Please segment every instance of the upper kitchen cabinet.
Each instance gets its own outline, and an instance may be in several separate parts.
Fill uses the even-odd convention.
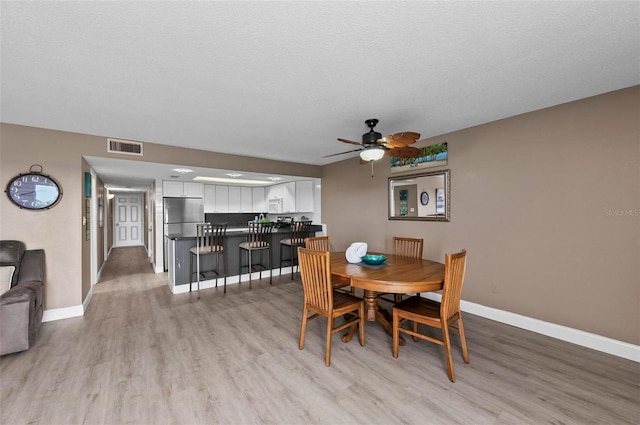
[[[228,190],[229,192],[229,199],[228,212],[236,213],[241,211],[241,187],[237,186],[229,186]]]
[[[202,183],[190,182],[168,181],[163,181],[163,197],[184,197],[203,198],[204,194],[204,186]]]
[[[314,200],[313,181],[295,181],[295,196],[296,212],[301,212],[301,213],[314,211]]]
[[[266,198],[267,200],[276,199],[282,199],[284,195],[283,192],[283,184],[275,184],[277,185],[268,186],[266,189]]]
[[[216,185],[215,195],[215,199],[216,209],[214,212],[221,213],[229,213],[229,186],[222,186]]]
[[[216,190],[215,192],[216,187],[215,185],[205,184],[204,187],[204,213],[212,213],[216,211],[216,200],[215,196]]]
[[[296,195],[295,193],[296,189],[295,182],[288,182],[283,184],[282,183],[283,189],[283,195],[282,200],[283,212],[288,213],[297,212],[296,205]]]
[[[252,187],[252,206],[253,212],[263,212],[267,211],[265,199],[266,199],[265,188],[263,187]]]
[[[252,196],[252,187],[240,187],[240,212],[254,212]]]

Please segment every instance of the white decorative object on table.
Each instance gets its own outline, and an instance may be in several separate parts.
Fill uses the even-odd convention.
[[[354,242],[347,249],[345,253],[346,258],[349,263],[359,263],[362,261],[361,258],[362,256],[366,255],[367,249],[368,248],[367,243],[363,242]]]

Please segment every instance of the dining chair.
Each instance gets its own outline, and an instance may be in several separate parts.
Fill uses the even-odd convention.
[[[404,300],[393,307],[393,346],[392,351],[393,357],[398,358],[399,338],[400,332],[411,335],[415,341],[419,338],[444,346],[446,360],[449,379],[455,383],[455,376],[451,353],[450,335],[449,331],[452,330],[459,333],[464,362],[469,363],[468,353],[460,307],[460,301],[465,275],[467,254],[465,249],[460,252],[445,255],[445,274],[441,302],[434,301],[416,296]],[[418,332],[418,323],[440,329],[442,334],[442,340]],[[413,330],[402,327],[406,321],[413,321]],[[457,322],[457,326],[453,325]]]
[[[330,251],[330,240],[329,236],[319,236],[315,237],[309,237],[305,238],[305,248],[316,251]]]
[[[283,263],[289,262],[291,266],[291,278],[293,281],[294,274],[294,270],[298,263],[297,258],[297,247],[305,245],[305,238],[309,236],[309,229],[312,221],[298,221],[291,224],[291,236],[292,237],[280,240],[280,261],[279,265],[280,271],[280,275],[282,275],[282,267]],[[283,258],[283,248],[287,247],[289,248],[290,257],[288,260]]]
[[[226,232],[227,224],[198,223],[196,226],[196,245],[190,249],[190,282],[189,291],[192,291],[193,276],[194,272],[193,268],[194,258],[196,263],[196,268],[198,299],[200,298],[200,281],[201,277],[207,277],[207,273],[214,273],[216,280],[216,288],[218,283],[217,278],[224,276],[224,293],[226,293],[227,259],[225,252]],[[216,264],[214,269],[203,270],[202,265],[203,257],[212,256],[214,254],[216,258]],[[224,274],[220,274],[220,256],[223,256],[223,266]]]
[[[312,250],[319,251],[330,251],[330,240],[329,236],[320,236],[318,237],[309,237],[305,239],[305,247]],[[334,276],[332,279],[333,288],[341,291],[351,293],[351,295],[355,295],[355,288],[346,288],[350,286],[350,279]]]
[[[329,251],[315,251],[298,246],[298,258],[300,266],[300,271],[304,294],[304,302],[299,343],[300,350],[304,349],[305,334],[308,321],[320,316],[327,318],[326,338],[325,361],[326,366],[330,366],[331,352],[331,338],[333,334],[349,327],[355,333],[355,328],[359,326],[359,335],[360,345],[364,347],[365,341],[364,328],[365,324],[364,315],[364,299],[345,293],[334,290],[331,282],[330,255]],[[339,317],[358,311],[358,316],[352,319],[345,319],[345,323],[334,327],[334,320]],[[309,312],[313,313],[309,317]]]
[[[397,256],[413,258],[422,258],[423,254],[423,248],[424,240],[421,238],[411,238],[394,236],[392,241],[393,247],[393,254]],[[394,294],[394,300],[396,303],[402,301],[403,297],[403,294]]]
[[[259,277],[261,280],[262,271],[269,270],[270,278],[269,283],[272,284],[271,251],[271,236],[273,228],[273,223],[259,223],[251,222],[249,225],[249,232],[247,236],[247,241],[243,242],[239,244],[239,276],[243,267],[247,267],[249,275],[249,287],[251,290],[252,278],[252,273],[256,267],[259,271]],[[247,266],[242,265],[243,251],[247,252],[248,262]],[[257,263],[253,261],[254,252],[260,252],[260,261]],[[265,250],[267,254],[267,265],[265,265],[262,256]]]
[[[421,238],[413,238],[401,237],[393,236],[393,254],[399,256],[414,258],[422,258],[423,254],[423,248],[424,240]]]

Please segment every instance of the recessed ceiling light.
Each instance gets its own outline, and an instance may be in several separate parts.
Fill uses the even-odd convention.
[[[185,168],[175,168],[177,169],[174,169],[172,170],[181,174],[184,174],[193,172],[193,170]]]
[[[226,173],[226,175],[232,178],[236,178],[242,176],[242,174],[238,173]]]
[[[275,177],[268,177],[269,180],[273,181],[277,181],[282,179],[281,177],[277,177],[273,176]]]

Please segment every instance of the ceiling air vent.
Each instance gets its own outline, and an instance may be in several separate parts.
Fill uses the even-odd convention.
[[[108,148],[108,152],[113,153],[120,153],[127,154],[143,156],[143,147],[142,143],[123,140],[113,139],[107,139]]]

